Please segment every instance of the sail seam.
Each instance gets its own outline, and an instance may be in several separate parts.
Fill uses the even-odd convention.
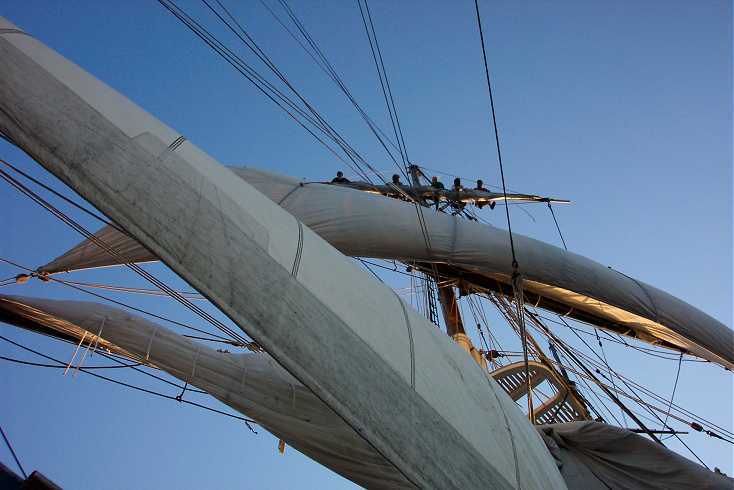
[[[515,444],[514,437],[506,412],[498,395],[496,390],[492,389],[491,382],[488,377],[487,381],[490,386],[490,390],[494,395],[498,403],[500,410],[501,411],[508,431],[512,449],[515,468],[516,483],[518,490],[521,490],[522,488],[520,481],[520,470],[517,459],[517,452]]]
[[[396,292],[395,295],[400,305],[403,312],[404,317],[409,339],[410,359],[411,364],[410,371],[410,376],[411,388],[415,389],[415,364],[414,341],[413,336],[412,327],[410,323],[408,313],[404,303]]]
[[[303,226],[301,222],[297,220],[298,228],[298,241],[296,253],[293,266],[291,272],[292,276],[297,277],[298,272],[300,265],[302,254],[304,236],[303,231]]]

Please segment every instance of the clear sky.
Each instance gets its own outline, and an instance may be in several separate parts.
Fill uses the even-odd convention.
[[[732,326],[732,2],[729,1],[561,2],[481,1],[508,185],[511,189],[572,199],[571,206],[557,207],[557,215],[570,249],[672,293]],[[67,488],[350,488],[350,483],[290,449],[279,456],[276,439],[264,433],[253,435],[241,423],[169,401],[127,391],[83,375],[62,377],[59,372],[1,363],[0,368],[1,420],[27,470],[39,469]],[[153,0],[118,2],[5,0],[0,14],[115,88],[225,164],[246,164],[313,180],[326,179],[343,166]],[[499,178],[473,2],[466,0],[450,2],[374,1],[370,3],[411,159],[422,166],[498,184]],[[394,168],[346,100],[258,2],[229,2],[238,18],[290,79],[374,166],[391,174]],[[314,1],[290,3],[364,108],[387,130],[389,124],[356,2]],[[37,268],[81,239],[7,186],[0,187],[0,256]],[[675,401],[732,430],[732,376],[712,365],[684,364]],[[607,346],[612,365],[667,395],[672,389],[676,363],[633,355],[628,350]],[[513,230],[558,245],[559,239],[546,208],[512,208]],[[706,462],[732,475],[732,447],[693,433],[684,439]],[[71,347],[0,325],[0,333],[68,361]],[[20,151],[0,141],[0,157],[58,188],[64,187]],[[79,296],[45,283],[1,288],[3,292],[73,299]],[[128,271],[108,270],[77,274],[77,280],[145,285]],[[169,301],[125,297],[130,302],[188,322],[193,320]],[[505,226],[500,208],[482,213],[494,225]],[[31,358],[2,342],[0,356]],[[197,1],[181,3],[215,26]],[[134,375],[119,373],[118,378],[161,389]],[[150,268],[175,283],[176,278],[155,264]],[[0,264],[0,280],[18,272]],[[13,467],[8,451],[1,447],[0,460]],[[93,229],[98,225],[80,216],[80,220]],[[686,453],[671,439],[671,447]]]

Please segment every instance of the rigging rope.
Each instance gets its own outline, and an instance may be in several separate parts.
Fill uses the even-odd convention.
[[[177,321],[133,306],[113,299],[103,295],[90,291],[66,281],[50,276],[46,276],[49,281],[58,283],[85,293],[132,310],[179,326],[197,332],[219,338],[224,341],[229,341],[230,339],[223,337],[217,335]],[[6,258],[0,257],[0,261],[12,265],[28,272],[35,273],[32,269],[16,263]]]
[[[516,255],[509,211],[509,206],[505,206],[512,259],[512,279],[513,295],[515,299],[520,327],[520,334],[523,345],[525,372],[527,387],[528,412],[531,422],[534,423],[533,411],[532,390],[527,353],[527,334],[525,325],[522,286],[522,278],[519,272],[519,266]],[[490,75],[489,71],[481,18],[479,9],[478,0],[475,0],[476,19],[479,31],[486,79],[490,102],[491,113],[502,185],[504,200],[507,204],[507,192],[502,159],[501,148],[497,123]]]
[[[90,216],[126,235],[128,234],[114,223],[107,219],[88,209],[82,205],[76,202],[26,173],[15,166],[0,158],[0,162],[20,175],[44,189]]]
[[[560,228],[554,212],[551,204],[548,200],[547,205],[548,207],[552,216],[556,227],[562,242],[565,250],[568,250],[566,243]]]
[[[187,299],[138,265],[129,261],[70,217],[59,210],[33,191],[2,170],[0,168],[0,177],[12,186],[35,202],[109,254],[120,262],[157,287],[171,296],[188,309],[231,337],[245,344],[249,342],[244,337]]]
[[[501,178],[503,194],[505,202],[507,202],[507,192],[504,174],[500,143],[495,111],[492,88],[487,58],[481,18],[478,4],[478,0],[475,0],[476,17],[479,30],[484,65],[486,78],[490,101],[492,119]],[[506,215],[512,255],[513,269],[518,269],[509,213],[509,209],[506,205]]]
[[[174,396],[137,386],[89,371],[85,368],[79,368],[79,371],[83,372],[97,378],[125,387],[160,397],[184,403],[204,409],[222,415],[244,421],[247,424],[257,424],[257,422],[251,419],[243,417],[207,406],[199,403],[183,399],[178,399]],[[54,362],[62,366],[66,365],[64,362],[23,345],[0,335],[0,339],[27,351]]]
[[[561,347],[572,360],[585,372],[597,381],[598,379],[576,356],[566,344],[562,342],[538,319],[529,311],[527,311],[530,319],[539,327],[544,330],[547,336],[553,339],[556,344]],[[603,383],[597,382],[598,386],[628,415],[632,418],[638,426],[642,429],[656,442],[663,445],[659,438],[647,428],[643,422],[615,395]]]
[[[64,366],[53,364],[38,363],[4,356],[0,356],[0,359],[10,362],[18,364],[31,366],[38,367],[64,369],[67,367]],[[92,370],[109,369],[117,369],[128,368],[136,366],[140,366],[144,364],[142,363],[138,362],[133,364],[127,364],[115,366],[86,366],[83,368]]]
[[[679,436],[677,432],[665,424],[656,412],[665,413],[663,409],[647,403],[641,399],[629,385],[622,376],[612,370],[614,374],[632,393],[632,395],[618,389],[609,386],[602,383],[594,376],[580,363],[576,362],[576,364],[587,372],[598,386],[609,396],[616,402],[615,397],[611,393],[611,389],[626,397],[631,399],[647,410],[657,421],[663,423],[663,427],[671,430],[673,436],[704,466],[709,468],[701,459]],[[703,431],[698,424],[684,420],[675,416],[671,415],[669,416],[695,429]],[[562,344],[565,349],[570,349],[580,356],[584,358],[593,365],[597,364],[581,352],[569,346]],[[708,435],[734,444],[734,441],[730,441],[710,431],[704,431]],[[604,375],[599,369],[600,365],[597,365],[595,372],[614,384],[612,380]],[[634,419],[632,410],[625,412]],[[550,337],[550,331],[540,323],[540,326],[547,330],[547,333]],[[642,426],[651,437],[653,433]],[[584,342],[597,357],[599,356]],[[672,399],[669,405],[672,405]]]
[[[207,30],[173,2],[169,0],[157,0],[160,4],[237,71],[249,81],[262,93],[286,113],[293,120],[310,134],[323,146],[338,159],[368,182],[372,183],[372,181],[355,160],[353,153],[349,148],[316,119],[307,113],[284,94],[261,76],[231,50],[227,47]],[[309,124],[336,143],[345,153],[350,162],[346,160],[340,155],[310,128],[305,123]],[[304,119],[299,119],[295,114]],[[284,107],[288,106],[291,110]]]
[[[11,454],[22,474],[25,479],[29,478],[28,477],[13,447],[1,426],[0,427],[0,433],[6,444]]]
[[[358,5],[370,46],[372,55],[377,71],[383,94],[400,152],[403,163],[405,167],[403,173],[407,180],[410,178],[407,172],[409,161],[407,150],[390,85],[379,45],[373,23],[367,0],[364,0],[365,5],[365,9],[362,8],[361,0],[357,0]],[[368,13],[365,18],[365,11]]]
[[[379,175],[376,170],[369,165],[344,139],[319,113],[301,94],[277,67],[268,56],[257,44],[254,40],[244,28],[219,0],[215,0],[219,6],[232,21],[236,25],[237,29],[225,19],[222,16],[207,0],[201,0],[227,27],[234,34],[276,75],[305,106],[313,115],[323,128],[327,129],[329,134],[336,138],[335,140],[343,149],[347,149],[360,159],[360,161],[376,174]]]
[[[678,383],[681,369],[682,361],[683,354],[681,352],[679,360],[673,389],[671,394],[670,401],[668,408],[668,412],[666,414],[665,420],[663,423],[663,430],[667,426],[667,422],[669,418]]]
[[[400,151],[396,145],[373,120],[359,104],[353,95],[335,69],[323,53],[316,42],[296,15],[286,0],[279,0],[286,13],[313,51],[313,52],[289,29],[276,13],[264,0],[259,1],[276,20],[311,58],[316,64],[336,85],[345,95],[357,111],[373,133],[387,153],[391,160],[400,168],[400,166],[392,153],[386,144],[386,140],[394,149]]]

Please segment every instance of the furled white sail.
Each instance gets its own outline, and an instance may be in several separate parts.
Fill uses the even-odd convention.
[[[0,321],[28,329],[79,341],[85,338],[87,344],[118,353],[161,369],[189,384],[205,391],[239,412],[255,420],[270,432],[313,459],[365,488],[415,488],[401,474],[335,413],[312,393],[264,353],[233,354],[220,352],[190,340],[160,325],[115,307],[80,301],[63,301],[0,295]]]
[[[414,205],[405,202],[344,187],[317,183],[301,183],[295,179],[249,168],[230,168],[234,172],[300,220],[315,232],[346,255],[444,264],[461,271],[464,280],[510,293],[511,259],[507,232],[495,227],[465,220],[428,209],[423,211],[428,241],[423,237]],[[515,243],[525,280],[524,289],[529,302],[645,341],[679,349],[729,368],[734,369],[734,333],[726,326],[692,306],[656,288],[581,256],[531,238],[515,235]],[[40,269],[49,273],[119,264],[119,260],[109,254],[88,239]],[[156,256],[141,246],[135,246],[134,240],[109,226],[97,232],[97,237],[121,253],[130,262],[157,260]]]
[[[63,301],[0,295],[0,320],[35,331],[47,329],[53,334],[87,340],[90,345],[103,345],[134,359],[150,363],[183,381],[206,391],[235,410],[254,419],[269,431],[303,453],[352,481],[367,488],[414,488],[400,473],[368,444],[332,410],[265,354],[234,354],[218,351],[196,343],[162,326],[120,309],[89,302]],[[537,426],[548,449],[556,460],[569,489],[580,490],[615,488],[690,488],[731,489],[732,480],[714,473],[658,444],[627,430],[595,422],[587,421]]]
[[[27,153],[108,216],[222,310],[416,486],[427,488],[566,488],[563,480],[541,439],[514,403],[460,348],[380,283],[283,209],[127,99],[2,19],[0,23],[0,131]]]

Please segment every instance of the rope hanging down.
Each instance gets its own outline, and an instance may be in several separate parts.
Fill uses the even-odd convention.
[[[530,421],[534,423],[532,391],[528,358],[527,335],[525,323],[522,287],[522,278],[519,271],[519,266],[516,255],[509,211],[509,206],[505,206],[512,259],[512,277],[511,281],[517,308],[521,339],[523,350],[524,367],[527,390],[528,414]],[[485,71],[486,79],[490,102],[491,113],[501,178],[504,200],[507,204],[507,194],[498,129],[496,118],[491,81],[488,64],[480,12],[477,0],[475,0],[475,8]]]

